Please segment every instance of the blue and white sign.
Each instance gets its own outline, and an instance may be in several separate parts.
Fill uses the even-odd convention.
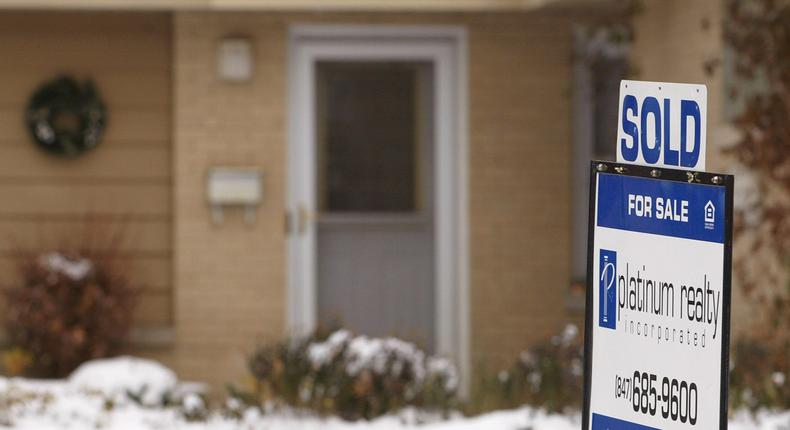
[[[718,186],[685,183],[602,173],[599,177],[597,225],[602,227],[712,242],[724,243],[724,189]]]
[[[704,171],[706,160],[706,139],[707,87],[702,85],[622,80],[620,89],[617,148],[617,162],[698,171]]]
[[[729,279],[726,274],[729,248],[727,214],[729,186],[686,182],[676,179],[686,177],[675,172],[675,180],[656,179],[648,176],[599,172],[595,173],[591,258],[591,307],[588,311],[590,342],[587,350],[590,369],[585,422],[591,430],[719,429],[726,404],[722,395],[722,375],[726,375],[726,347],[728,343]]]

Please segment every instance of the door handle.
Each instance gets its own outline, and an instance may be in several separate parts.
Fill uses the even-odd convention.
[[[306,233],[310,222],[312,222],[315,218],[314,212],[310,211],[304,204],[298,204],[295,209],[289,210],[285,213],[284,227],[286,234],[293,234],[300,235]]]
[[[309,212],[304,204],[300,203],[297,210],[297,234],[303,234],[307,231],[309,219]]]
[[[289,217],[288,224],[288,231],[300,235],[306,233],[309,227],[309,224],[315,219],[314,213],[307,208],[305,204],[300,203]]]

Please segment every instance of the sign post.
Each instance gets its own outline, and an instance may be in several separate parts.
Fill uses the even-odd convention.
[[[672,115],[673,106],[686,106],[686,112],[704,112],[705,99],[684,98],[683,92],[697,94],[698,86],[687,85],[672,93],[673,84],[647,83],[648,94],[624,90],[623,86],[635,83],[626,81],[621,86],[621,121],[618,154],[625,153],[628,164],[593,161],[590,176],[590,212],[585,339],[585,380],[583,430],[727,429],[727,393],[730,317],[733,176],[697,171],[704,168],[704,116],[687,115],[674,122],[686,137],[671,132],[672,125],[656,118]],[[662,101],[648,93],[660,87],[664,97]],[[638,124],[635,132],[629,124]]]

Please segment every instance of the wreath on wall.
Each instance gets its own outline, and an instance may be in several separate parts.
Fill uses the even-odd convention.
[[[55,155],[72,158],[80,155],[94,148],[100,143],[107,121],[107,110],[92,81],[87,80],[82,85],[70,76],[62,76],[44,84],[35,91],[31,98],[26,111],[26,122],[32,137],[38,146]]]

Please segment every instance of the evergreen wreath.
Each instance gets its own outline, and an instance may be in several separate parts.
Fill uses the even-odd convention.
[[[95,147],[99,144],[107,122],[106,108],[92,81],[88,80],[82,85],[70,76],[62,76],[40,86],[31,98],[26,111],[26,120],[28,128],[35,142],[43,149],[53,154],[64,157],[76,157]]]

